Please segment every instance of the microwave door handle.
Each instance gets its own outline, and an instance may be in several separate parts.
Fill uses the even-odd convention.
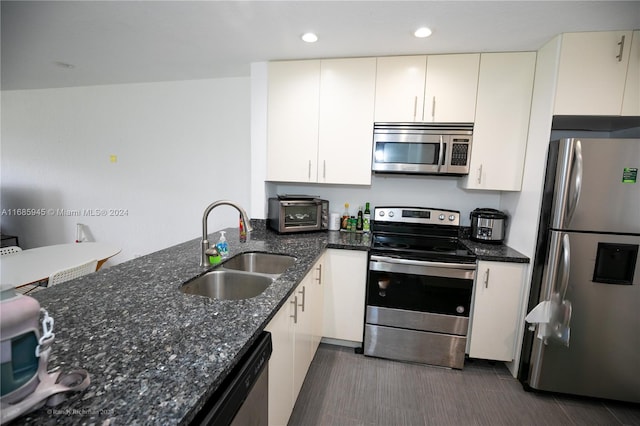
[[[444,158],[443,152],[444,144],[443,137],[444,136],[440,135],[439,140],[439,150],[437,166],[438,166],[437,171],[438,172],[440,172],[443,161],[443,156]]]

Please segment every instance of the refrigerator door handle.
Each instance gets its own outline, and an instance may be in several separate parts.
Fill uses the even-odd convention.
[[[572,312],[572,305],[570,301],[565,299],[569,283],[570,265],[570,242],[569,235],[565,233],[562,237],[561,272],[560,284],[556,292],[552,295],[551,302],[551,324],[553,334],[548,337],[552,337],[560,343],[568,347],[570,338],[570,323]]]
[[[538,327],[536,335],[542,341],[543,345],[547,345],[550,339],[569,347],[570,329],[570,323],[572,312],[572,306],[570,301],[565,299],[569,285],[570,265],[571,259],[570,238],[568,233],[553,233],[551,247],[555,247],[554,253],[550,257],[547,264],[547,270],[544,280],[549,283],[547,296],[528,314],[525,320],[529,323]]]
[[[564,302],[568,286],[570,270],[570,244],[569,235],[565,233],[562,238],[562,277],[558,291],[561,300]]]
[[[580,140],[576,140],[574,145],[572,163],[572,172],[573,178],[569,185],[571,185],[570,192],[572,196],[570,200],[565,219],[565,223],[568,225],[572,219],[579,201],[582,189],[583,171],[583,166],[582,145]]]

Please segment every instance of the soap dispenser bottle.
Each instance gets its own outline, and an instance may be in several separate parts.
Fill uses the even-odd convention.
[[[217,248],[220,254],[223,258],[228,256],[229,252],[228,243],[225,236],[225,231],[220,231],[220,237],[216,245]]]

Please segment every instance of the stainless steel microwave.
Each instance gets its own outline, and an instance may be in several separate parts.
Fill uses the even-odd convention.
[[[374,123],[373,150],[372,171],[378,173],[431,174],[458,175],[467,175],[469,170],[473,133],[473,123]]]
[[[280,195],[276,198],[269,198],[268,205],[268,218],[267,222],[269,227],[279,233],[286,233],[303,232],[327,230],[329,217],[329,202],[313,196],[297,195]]]

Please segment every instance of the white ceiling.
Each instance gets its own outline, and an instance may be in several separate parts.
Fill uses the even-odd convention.
[[[1,6],[1,85],[3,90],[43,88],[225,77],[249,75],[251,62],[285,59],[497,51],[536,50],[558,33],[565,32],[640,28],[640,1],[271,1],[3,1]],[[412,37],[413,30],[422,25],[432,27],[433,35],[425,40]],[[314,44],[303,43],[299,37],[306,31],[316,31],[321,40]]]

